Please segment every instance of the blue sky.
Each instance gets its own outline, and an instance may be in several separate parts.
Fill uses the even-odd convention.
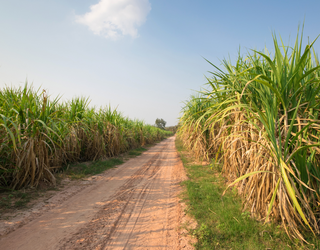
[[[15,0],[4,1],[0,2],[0,86],[22,86],[27,79],[36,88],[43,87],[54,97],[60,94],[65,101],[75,96],[90,96],[91,104],[98,107],[111,104],[126,116],[143,120],[149,124],[153,124],[157,117],[167,121],[167,125],[175,125],[184,101],[188,99],[193,90],[199,90],[206,82],[205,78],[213,68],[203,58],[207,59],[219,66],[222,59],[226,57],[235,58],[240,46],[243,53],[248,49],[262,50],[265,46],[272,51],[272,32],[281,35],[285,43],[294,42],[299,24],[305,20],[304,41],[315,39],[320,33],[320,23],[319,18],[320,2],[307,0],[303,1],[244,1],[174,0]],[[315,43],[315,50],[319,52],[320,40]]]

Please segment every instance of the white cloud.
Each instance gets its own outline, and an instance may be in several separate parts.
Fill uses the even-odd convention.
[[[76,16],[76,21],[89,27],[89,28],[94,34],[104,36],[107,38],[116,39],[124,35],[128,35],[134,38],[138,36],[137,28],[143,24],[146,20],[146,18],[151,9],[151,6],[148,0],[100,0],[100,2],[94,5],[90,6],[90,11],[84,14],[85,15]]]

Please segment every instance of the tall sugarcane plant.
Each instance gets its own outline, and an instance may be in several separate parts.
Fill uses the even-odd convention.
[[[319,235],[318,222],[319,218],[320,150],[319,134],[320,130],[319,121],[320,100],[319,96],[320,84],[320,68],[318,59],[313,49],[314,41],[302,49],[302,35],[297,37],[293,47],[286,46],[273,35],[274,49],[273,56],[266,50],[262,52],[253,50],[245,56],[240,55],[234,65],[227,60],[223,60],[224,71],[212,64],[215,69],[208,81],[208,90],[201,93],[201,98],[192,98],[191,102],[199,102],[198,106],[207,106],[201,111],[196,113],[198,118],[189,123],[194,115],[192,108],[187,105],[181,118],[181,126],[180,133],[183,138],[191,124],[196,124],[196,132],[192,143],[203,140],[204,134],[209,133],[206,139],[207,157],[219,156],[223,163],[223,172],[232,185],[238,185],[240,192],[244,195],[246,207],[259,218],[267,221],[271,218],[282,222],[289,235],[304,240],[302,231],[307,230]],[[204,146],[193,149],[200,152]]]
[[[81,97],[65,102],[60,102],[58,98],[50,100],[45,90],[35,90],[27,84],[23,87],[15,88],[6,87],[0,90],[0,188],[18,189],[27,186],[36,186],[41,182],[55,183],[54,172],[63,165],[74,162],[95,160],[107,157],[115,156],[132,148],[156,141],[163,138],[170,133],[145,124],[141,121],[133,121],[123,115],[115,109],[105,107],[98,110],[89,106],[89,99]]]

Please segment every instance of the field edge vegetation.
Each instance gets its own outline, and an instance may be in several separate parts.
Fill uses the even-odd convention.
[[[26,83],[24,87],[6,87],[0,90],[0,189],[5,190],[15,190],[26,187],[36,187],[41,183],[56,184],[56,179],[54,173],[60,170],[63,166],[77,162],[94,161],[117,156],[128,151],[160,140],[171,134],[171,132],[162,130],[138,120],[132,120],[124,116],[116,110],[108,106],[97,109],[89,106],[90,99],[82,97],[63,102],[59,101],[59,97],[52,100],[47,96],[46,90],[35,89]]]
[[[316,40],[310,42],[303,48],[303,34],[298,31],[294,46],[285,46],[282,40],[273,35],[274,48],[271,53],[266,49],[262,51],[250,50],[243,56],[239,51],[239,56],[233,63],[226,59],[222,60],[222,68],[210,63],[214,70],[208,78],[208,82],[204,89],[189,99],[183,109],[178,133],[187,148],[193,152],[196,157],[221,163],[221,172],[228,180],[231,186],[235,186],[244,199],[245,205],[257,219],[267,222],[271,220],[282,224],[288,235],[293,241],[297,239],[306,242],[306,234],[313,233],[315,238],[319,237],[320,213],[319,205],[320,201],[320,94],[320,69],[319,60],[313,46]]]
[[[5,220],[10,218],[17,212],[30,208],[36,204],[39,198],[44,197],[47,199],[55,194],[55,191],[59,191],[65,186],[65,182],[71,185],[76,185],[77,181],[73,184],[69,181],[86,180],[90,180],[91,176],[98,175],[107,170],[118,166],[135,157],[139,156],[160,141],[157,141],[151,144],[147,144],[142,147],[132,149],[115,157],[93,161],[68,164],[59,169],[54,175],[57,181],[55,186],[43,183],[37,187],[28,187],[17,190],[0,190],[0,218]]]
[[[320,242],[314,242],[310,233],[308,239],[314,244],[307,246],[303,245],[299,240],[291,241],[287,235],[283,227],[277,223],[269,222],[265,224],[252,217],[250,211],[243,209],[243,201],[236,188],[227,190],[227,180],[221,173],[222,166],[213,162],[203,162],[196,159],[191,151],[184,146],[181,138],[177,137],[175,143],[179,155],[182,161],[189,179],[180,184],[185,188],[182,197],[187,206],[187,213],[196,219],[198,226],[194,229],[188,229],[191,236],[197,238],[196,249],[244,249],[248,250],[265,249],[319,249]]]

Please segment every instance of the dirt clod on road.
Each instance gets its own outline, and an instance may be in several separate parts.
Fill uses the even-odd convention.
[[[174,142],[175,138],[171,137],[158,144],[139,156],[130,160],[116,168],[108,171],[92,179],[89,185],[83,185],[66,200],[53,197],[53,201],[60,201],[56,204],[49,204],[47,209],[33,217],[16,229],[9,233],[0,237],[0,248],[9,250],[19,249],[23,250],[50,249],[56,250],[61,249],[191,249],[188,237],[184,236],[181,227],[181,222],[185,220],[179,199],[179,194],[181,190],[179,183],[186,178],[183,166],[176,151]]]

